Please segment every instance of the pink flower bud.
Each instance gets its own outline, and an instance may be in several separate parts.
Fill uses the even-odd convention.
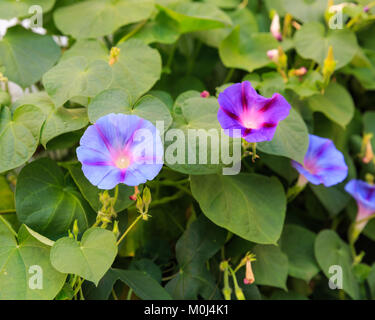
[[[272,61],[276,63],[278,62],[279,58],[279,51],[276,49],[272,49],[274,50],[268,50],[267,53],[268,58]]]
[[[367,13],[370,11],[370,7],[369,6],[365,6],[363,10],[366,14]]]
[[[280,19],[278,14],[276,13],[275,13],[272,20],[270,28],[270,31],[274,37],[277,41],[282,41],[282,36],[280,30]]]
[[[210,93],[209,92],[205,90],[206,91],[203,91],[200,95],[200,97],[204,98],[208,98],[210,95]]]

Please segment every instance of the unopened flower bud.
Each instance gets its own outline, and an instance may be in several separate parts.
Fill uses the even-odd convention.
[[[137,200],[137,195],[139,194],[139,190],[138,186],[135,186],[134,189],[134,194],[130,196],[129,197],[130,200],[135,201]]]
[[[149,206],[152,200],[150,189],[147,187],[146,186],[143,190],[143,201],[145,208],[145,212],[148,212]]]
[[[277,64],[279,60],[279,53],[278,49],[271,49],[273,50],[268,50],[267,53],[267,57],[272,61]]]
[[[295,70],[295,75],[298,76],[302,76],[306,74],[307,73],[307,69],[306,67],[302,67],[300,68]]]
[[[120,233],[118,225],[118,221],[116,221],[118,220],[114,221],[114,224],[112,232],[113,232],[117,240],[117,236],[118,237]]]
[[[364,151],[364,155],[363,160],[362,158],[363,163],[367,164],[371,162],[374,158],[374,155],[372,147],[372,143],[371,141],[373,136],[371,135],[373,134],[368,134],[364,136],[363,141]]]
[[[364,12],[367,13],[369,12],[370,8],[370,7],[366,5],[363,9]]]
[[[270,31],[274,38],[278,41],[282,41],[282,35],[280,29],[280,20],[279,16],[276,12],[273,14],[272,23],[271,21]]]
[[[143,201],[140,195],[137,195],[136,203],[136,207],[139,212],[142,213],[143,213],[144,205]]]
[[[208,98],[210,95],[210,93],[209,92],[205,90],[206,91],[201,92],[200,97],[204,98]]]
[[[116,47],[112,47],[110,52],[109,65],[111,66],[117,62],[118,60],[119,55],[120,53],[120,49]]]
[[[76,239],[79,233],[78,222],[77,218],[74,222],[73,227],[73,234]]]

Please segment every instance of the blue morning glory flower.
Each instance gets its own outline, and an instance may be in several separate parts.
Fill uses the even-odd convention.
[[[96,123],[88,127],[80,141],[80,146],[76,149],[78,159],[82,164],[82,170],[87,179],[94,185],[101,189],[111,189],[121,183],[131,186],[136,186],[154,178],[160,171],[163,165],[163,147],[159,133],[155,126],[149,121],[141,118],[135,115],[115,114],[109,114],[98,119]]]
[[[348,172],[348,168],[345,162],[343,154],[338,150],[336,148],[333,142],[329,139],[322,138],[314,135],[309,135],[309,146],[305,156],[303,165],[295,161],[291,161],[293,166],[306,180],[315,185],[323,184],[324,186],[329,187],[338,184],[346,179]]]
[[[276,131],[279,122],[285,119],[289,114],[291,107],[284,97],[277,93],[270,98],[266,98],[258,94],[249,81],[246,81],[241,83],[233,84],[220,93],[218,97],[218,102],[220,107],[218,111],[218,120],[222,128],[229,130],[229,135],[237,137],[233,132],[233,129],[239,129],[242,137],[248,142],[252,143],[272,140]]]
[[[345,190],[350,194],[351,194],[356,201],[358,206],[358,212],[356,220],[357,222],[367,218],[375,214],[375,185],[370,184],[364,181],[358,180],[352,180],[346,185]],[[362,230],[368,222],[365,221],[357,226],[357,229]]]

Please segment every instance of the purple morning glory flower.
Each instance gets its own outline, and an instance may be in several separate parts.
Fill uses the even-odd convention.
[[[367,218],[375,213],[375,185],[372,185],[364,181],[358,180],[352,180],[346,185],[345,189],[348,193],[352,195],[357,202],[358,208],[358,212],[356,220],[357,222]],[[360,231],[364,228],[368,221],[363,222],[356,226]]]
[[[241,130],[241,136],[247,141],[252,143],[272,140],[279,122],[285,119],[289,114],[291,107],[284,97],[277,93],[270,98],[266,98],[258,94],[249,81],[234,84],[225,89],[222,93],[219,94],[218,101],[220,107],[218,113],[218,121],[223,129],[229,129],[229,136],[235,136],[232,129],[237,129]]]
[[[348,172],[348,168],[345,162],[343,154],[338,150],[336,148],[333,142],[329,139],[322,138],[314,135],[309,135],[309,146],[305,156],[303,165],[293,160],[292,161],[293,166],[306,180],[315,185],[323,184],[324,186],[329,187],[338,184],[346,179]]]
[[[82,164],[82,170],[87,179],[94,185],[101,189],[111,189],[121,183],[131,186],[136,186],[154,178],[160,171],[163,165],[163,147],[159,133],[155,126],[150,122],[135,115],[115,114],[112,113],[102,117],[93,125],[89,126],[80,140],[80,145],[77,149],[77,155],[78,159]]]

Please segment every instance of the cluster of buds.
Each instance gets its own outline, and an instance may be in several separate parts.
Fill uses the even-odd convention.
[[[225,300],[231,300],[232,290],[229,283],[229,275],[231,275],[233,280],[234,290],[237,300],[245,300],[245,297],[241,288],[238,284],[237,280],[236,273],[241,267],[246,266],[245,279],[244,277],[243,281],[245,285],[250,285],[254,283],[255,279],[251,266],[251,262],[256,261],[254,254],[248,252],[238,265],[234,270],[232,268],[227,260],[221,262],[220,266],[220,270],[224,273],[224,286],[222,291],[224,296]]]
[[[110,51],[109,65],[111,66],[117,62],[119,57],[120,51],[120,49],[116,47],[112,47]]]
[[[98,213],[95,225],[100,225],[98,224],[102,223],[102,227],[104,228],[109,224],[111,223],[113,218],[117,217],[117,215],[114,207],[116,201],[116,197],[111,197],[106,189],[105,191],[99,194],[99,201],[101,202],[102,206]]]
[[[78,224],[78,220],[76,219],[73,224],[72,231],[68,230],[69,238],[75,239],[76,240],[78,239],[79,229]]]
[[[362,141],[361,156],[363,163],[368,164],[372,161],[375,163],[375,159],[372,146],[372,141],[373,135],[371,134],[365,134]]]
[[[151,203],[152,199],[150,190],[147,186],[143,189],[142,196],[139,194],[137,194],[136,205],[136,207],[138,211],[142,216],[142,219],[146,221],[147,221],[150,216],[149,214],[148,216],[149,207]]]

